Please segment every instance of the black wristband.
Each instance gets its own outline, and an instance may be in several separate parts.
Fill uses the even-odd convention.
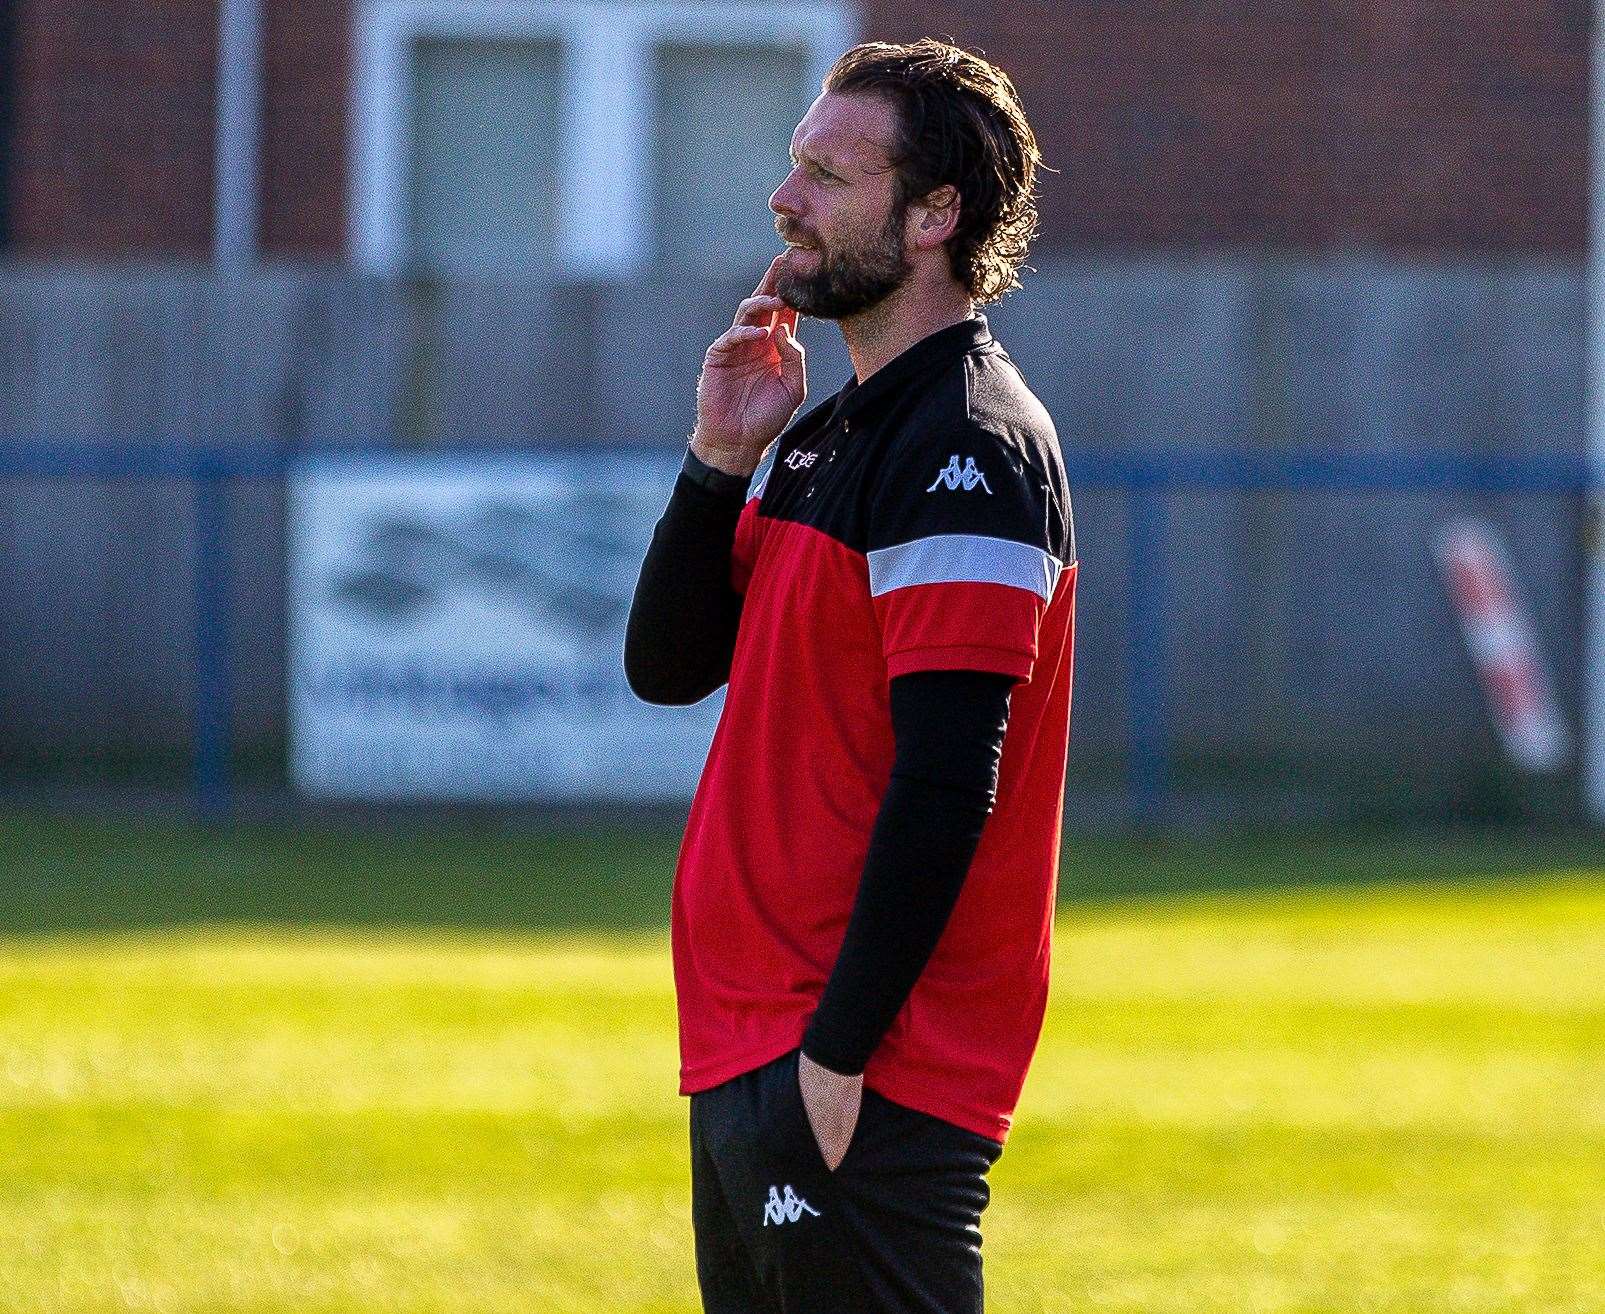
[[[702,461],[688,447],[681,472],[700,487],[720,496],[745,498],[752,476],[738,476],[717,469]]]

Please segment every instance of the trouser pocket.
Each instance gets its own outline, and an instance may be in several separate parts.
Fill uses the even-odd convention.
[[[846,1183],[828,1169],[809,1122],[798,1082],[798,1052],[793,1050],[762,1071],[759,1087],[759,1161],[761,1201],[754,1200],[757,1228],[755,1255],[760,1283],[780,1314],[841,1314],[845,1311],[873,1311],[877,1308],[863,1286],[857,1251],[858,1224]]]
[[[808,1181],[828,1180],[836,1174],[827,1165],[808,1117],[799,1082],[800,1049],[784,1055],[766,1070],[762,1091],[766,1136],[776,1156],[777,1167],[785,1168]]]
[[[1001,1148],[994,1142],[867,1091],[847,1157],[834,1174],[827,1170],[807,1118],[797,1080],[798,1052],[790,1051],[761,1068],[745,1074],[706,1100],[700,1129],[716,1175],[707,1180],[719,1192],[718,1209],[697,1218],[699,1253],[707,1250],[705,1300],[714,1314],[765,1309],[784,1314],[863,1314],[915,1310],[922,1314],[979,1314],[983,1304],[979,1221],[987,1203],[986,1174]],[[708,1220],[733,1224],[742,1244],[721,1244],[723,1233]]]

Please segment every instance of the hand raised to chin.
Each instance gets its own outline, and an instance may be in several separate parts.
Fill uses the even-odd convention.
[[[697,389],[698,419],[691,446],[699,460],[734,475],[752,474],[765,452],[806,398],[806,368],[804,350],[794,337],[798,314],[773,293],[781,257],[775,258],[751,297],[740,302],[731,328],[714,341],[706,353]]]

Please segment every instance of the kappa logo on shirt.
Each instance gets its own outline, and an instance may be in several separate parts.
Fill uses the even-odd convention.
[[[992,491],[983,474],[977,468],[973,457],[966,457],[964,467],[960,468],[958,455],[954,453],[946,467],[939,471],[934,482],[926,491],[929,493],[944,485],[951,491],[956,491],[961,488],[965,491],[971,491],[978,485],[991,495]]]
[[[817,460],[818,452],[805,452],[800,449],[795,449],[787,455],[785,463],[788,468],[794,470],[813,466]]]
[[[778,1187],[770,1186],[768,1199],[764,1206],[763,1226],[780,1225],[789,1222],[796,1223],[805,1213],[818,1217],[820,1213],[804,1199],[796,1195],[791,1184],[786,1184],[783,1198]]]

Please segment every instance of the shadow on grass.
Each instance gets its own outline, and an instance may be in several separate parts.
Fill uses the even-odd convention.
[[[0,813],[0,934],[22,935],[233,924],[333,927],[417,927],[522,930],[660,930],[665,927],[680,831],[671,824],[639,829],[617,824],[584,827],[403,821],[387,826],[241,825],[212,830],[181,823],[71,819]],[[1513,880],[1544,872],[1605,868],[1605,846],[1594,836],[1458,832],[1065,839],[1060,900],[1093,902],[1161,894],[1294,887]]]

